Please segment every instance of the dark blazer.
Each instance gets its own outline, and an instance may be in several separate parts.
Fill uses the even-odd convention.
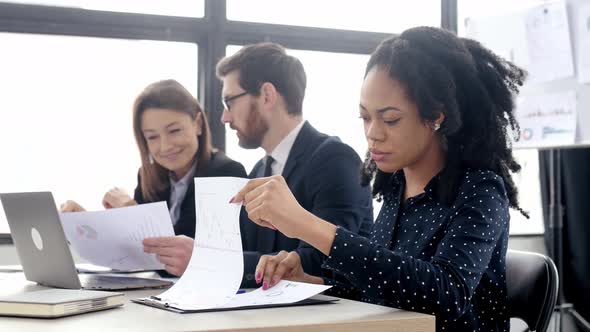
[[[360,186],[360,174],[361,160],[351,147],[343,143],[336,137],[332,137],[319,132],[306,122],[297,136],[288,158],[282,174],[294,196],[302,207],[319,217],[356,233],[367,236],[373,223],[372,202],[370,186]],[[281,250],[291,251],[296,250],[300,256],[305,273],[318,276],[322,275],[321,265],[325,256],[305,242],[287,237],[277,231],[261,227],[249,220],[243,208],[240,221],[244,258],[244,276],[241,287],[256,287],[254,276],[255,269],[261,254],[275,253]],[[264,161],[260,160],[254,167],[250,174],[251,178],[262,177],[264,170]]]
[[[194,182],[191,181],[188,188],[180,209],[180,215],[179,219],[174,227],[175,235],[185,235],[194,239],[195,233],[196,216],[195,205]],[[207,169],[204,173],[197,177],[221,177],[225,176],[242,177],[248,177],[242,164],[229,158],[222,151],[218,151],[213,153]],[[134,199],[139,204],[152,202],[144,200],[141,189],[141,182],[138,174],[138,184],[135,190]],[[157,201],[167,201],[169,208],[171,205],[170,200],[170,190],[169,187],[166,191],[162,193]]]

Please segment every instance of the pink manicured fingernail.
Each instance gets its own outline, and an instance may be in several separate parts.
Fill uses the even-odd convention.
[[[264,282],[262,288],[263,290],[267,290],[268,289],[268,285],[267,282]]]
[[[256,283],[260,283],[261,275],[261,274],[259,271],[256,275],[255,280],[256,278]]]

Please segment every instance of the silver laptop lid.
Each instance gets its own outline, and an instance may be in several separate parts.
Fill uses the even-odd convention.
[[[32,192],[30,193],[10,193],[0,194],[0,196],[13,239],[25,276],[28,280],[49,286],[64,288],[79,289],[81,286],[71,253],[69,248],[52,194],[48,192]]]

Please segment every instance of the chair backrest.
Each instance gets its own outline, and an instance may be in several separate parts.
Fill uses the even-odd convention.
[[[512,250],[508,250],[506,262],[506,277],[508,301],[508,306],[510,317],[520,318],[526,322],[530,330],[545,332],[556,304],[558,293],[558,273],[554,263],[550,258],[544,255],[536,253]]]

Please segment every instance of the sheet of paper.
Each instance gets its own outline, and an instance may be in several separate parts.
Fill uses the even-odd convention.
[[[75,266],[79,273],[106,273],[115,272],[110,268],[106,267],[88,263],[76,263]]]
[[[577,68],[578,74],[577,74],[579,83],[590,83],[590,3],[580,7],[576,14],[577,16],[577,38],[576,42],[578,51],[577,56]]]
[[[253,291],[246,293],[237,295],[229,302],[221,307],[225,308],[231,308],[249,306],[294,303],[318,294],[330,288],[332,286],[310,284],[283,280],[268,290],[263,290],[259,288]]]
[[[546,82],[574,76],[574,71],[571,42],[570,37],[568,20],[565,1],[561,0],[556,2],[548,3],[531,8],[527,13],[526,18],[526,35],[530,61],[528,70],[530,74],[529,81],[536,83]]]
[[[158,296],[159,302],[183,310],[198,310],[270,304],[280,304],[297,302],[331,288],[328,286],[282,281],[269,290],[258,289],[249,293],[237,295],[243,274],[243,255],[239,220],[241,204],[229,204],[230,199],[247,183],[248,179],[225,177],[220,178],[195,178],[196,232],[193,253],[186,271],[173,287]]]
[[[523,14],[513,13],[498,16],[480,17],[467,19],[465,24],[466,32],[466,37],[477,40],[498,55],[524,68],[529,68],[529,54],[527,46],[525,42],[526,38],[526,32],[525,23],[523,19]],[[502,31],[510,31],[510,33],[499,33],[498,22],[502,22]]]
[[[518,98],[516,110],[516,117],[519,123],[521,132],[520,141],[514,143],[514,147],[522,148],[527,147],[545,147],[569,145],[574,144],[576,139],[577,116],[576,97],[576,92],[566,92],[562,93],[549,94],[534,96],[526,96]]]
[[[185,272],[172,288],[157,297],[175,307],[187,310],[195,310],[218,307],[225,304],[233,298],[238,290],[241,283],[243,272],[243,256],[239,220],[241,204],[229,204],[230,199],[247,183],[248,179],[227,177],[218,178],[195,178],[196,232],[193,253],[188,266]]]
[[[166,202],[158,202],[156,203],[142,204],[128,207],[89,212],[62,213],[60,216],[66,237],[78,255],[90,263],[120,271],[164,269],[164,267],[153,254],[144,253],[143,249],[142,240],[148,237],[175,236]]]

